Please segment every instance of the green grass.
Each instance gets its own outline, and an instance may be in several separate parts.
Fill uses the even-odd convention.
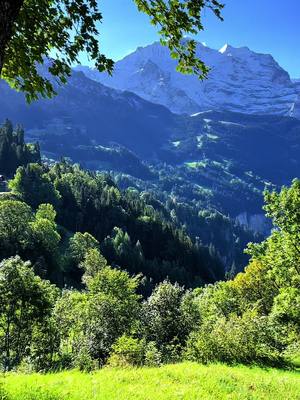
[[[160,368],[122,369],[107,368],[91,374],[86,374],[75,371],[44,375],[35,374],[29,375],[9,374],[0,379],[3,394],[1,400],[99,400],[176,400],[229,399],[248,400],[252,399],[291,400],[300,399],[300,373],[269,369],[252,368],[241,366],[231,367],[219,364],[206,366],[190,363],[164,366]]]

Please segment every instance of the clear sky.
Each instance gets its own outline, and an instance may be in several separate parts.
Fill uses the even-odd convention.
[[[210,47],[217,49],[228,43],[235,47],[246,46],[255,51],[272,54],[282,67],[286,69],[293,78],[300,78],[300,0],[222,0],[226,5],[223,14],[225,21],[221,22],[207,10],[204,14],[204,24],[206,29],[197,37],[198,41],[204,42]],[[132,0],[99,0],[99,6],[103,16],[103,22],[100,28],[100,38],[103,52],[115,60],[120,59],[140,46],[145,45],[159,39],[155,29],[149,23],[148,17],[138,12]]]

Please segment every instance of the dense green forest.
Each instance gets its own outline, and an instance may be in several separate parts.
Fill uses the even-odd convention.
[[[206,282],[212,282],[223,277],[224,273],[222,265],[217,256],[212,250],[198,243],[194,243],[186,233],[164,217],[168,211],[163,209],[158,211],[135,191],[129,190],[121,192],[109,176],[85,171],[78,166],[74,166],[62,161],[51,166],[44,164],[30,163],[26,166],[18,168],[14,177],[9,184],[11,192],[2,195],[1,208],[2,220],[5,225],[1,247],[2,258],[11,256],[17,253],[44,271],[46,277],[62,287],[66,284],[78,286],[80,281],[79,259],[70,256],[70,244],[77,232],[94,236],[96,244],[112,266],[120,265],[131,273],[144,273],[146,285],[151,285],[168,277],[173,282],[177,281],[190,287]],[[44,219],[43,204],[48,204],[48,211],[51,216],[46,215],[47,231],[39,220],[41,214]],[[16,225],[21,229],[11,231],[8,227]],[[35,230],[41,230],[40,235]]]
[[[267,239],[258,244],[249,244],[247,251],[251,259],[245,271],[226,281],[223,266],[214,250],[191,239],[169,215],[171,210],[149,194],[132,188],[122,191],[110,176],[86,171],[65,161],[50,165],[39,162],[38,146],[34,146],[37,159],[15,163],[16,173],[9,182],[9,191],[0,194],[0,325],[1,368],[5,371],[15,369],[45,371],[76,367],[89,371],[106,364],[118,366],[131,365],[156,365],[183,360],[190,360],[206,363],[214,361],[291,367],[300,361],[300,294],[299,289],[300,181],[295,180],[290,188],[265,193],[265,210],[275,228]],[[1,133],[9,138],[11,145],[4,148],[13,151],[17,134],[7,122]],[[20,140],[24,149],[33,149]],[[3,150],[0,156],[5,158],[7,153]]]
[[[1,196],[1,209],[3,229],[6,233],[1,244],[1,258],[12,256],[17,253],[24,258],[30,260],[36,268],[43,270],[46,277],[61,286],[68,284],[80,285],[79,260],[70,257],[70,242],[76,231],[93,235],[101,251],[111,265],[121,265],[131,273],[143,273],[149,286],[168,277],[174,282],[177,281],[188,286],[195,286],[205,282],[212,282],[223,277],[224,273],[223,268],[214,250],[192,241],[188,235],[168,218],[168,211],[162,204],[154,209],[152,198],[131,189],[120,191],[115,183],[108,175],[84,171],[78,166],[63,162],[51,165],[30,162],[16,170],[16,174],[9,184],[11,191]],[[48,204],[48,208],[51,212],[51,229],[48,223],[49,244],[47,243],[46,230],[40,232],[41,239],[35,231],[36,226],[32,221],[39,220],[41,204]],[[3,135],[13,141],[18,132],[12,132],[12,125],[7,122],[2,129]],[[38,223],[38,229],[45,229]],[[15,231],[15,225],[20,228]],[[10,225],[14,227],[11,233]]]
[[[181,167],[161,166],[157,167],[151,166],[151,171],[157,175],[157,179],[149,181],[118,172],[111,173],[119,187],[124,190],[130,188],[140,192],[142,197],[157,210],[167,209],[163,216],[181,228],[192,238],[197,242],[202,243],[210,248],[213,253],[217,253],[227,274],[233,274],[242,270],[249,260],[248,256],[244,253],[244,249],[249,241],[261,241],[265,236],[250,229],[231,217],[221,207],[229,201],[224,196],[238,196],[233,193],[222,194],[214,185],[214,190],[207,189],[204,183],[200,181],[201,171],[194,172],[185,167]],[[214,172],[214,166],[209,164],[208,169]],[[270,227],[265,223],[267,232]],[[244,197],[242,191],[240,198]],[[230,188],[230,182],[227,187]]]

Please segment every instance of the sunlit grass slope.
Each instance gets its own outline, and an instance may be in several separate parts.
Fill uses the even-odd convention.
[[[293,400],[300,399],[300,373],[270,369],[250,368],[241,366],[231,367],[223,365],[214,365],[206,366],[188,363],[164,366],[160,368],[122,369],[114,369],[106,368],[92,374],[86,374],[75,371],[44,375],[35,374],[29,375],[10,374],[1,378],[2,400],[97,400],[168,400],[237,399],[249,399]]]

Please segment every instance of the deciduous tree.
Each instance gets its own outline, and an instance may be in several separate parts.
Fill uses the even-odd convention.
[[[51,76],[55,76],[57,83],[65,83],[71,72],[72,63],[78,63],[80,53],[85,52],[95,64],[97,70],[112,73],[113,67],[113,61],[105,56],[101,51],[99,40],[98,24],[102,22],[102,16],[96,0],[0,0],[0,76],[4,79],[13,87],[26,93],[27,100],[37,99],[39,95],[46,97],[55,95],[55,88]],[[203,30],[201,13],[204,8],[210,9],[220,20],[223,6],[218,0],[134,0],[138,10],[148,15],[152,24],[158,27],[161,38],[161,43],[169,47],[172,57],[178,59],[178,69],[183,72],[190,73],[195,73],[201,78],[207,74],[208,69],[205,65],[196,55],[196,43],[192,40],[182,40],[186,34],[195,34]],[[38,67],[42,64],[46,64],[46,73],[42,74]]]

